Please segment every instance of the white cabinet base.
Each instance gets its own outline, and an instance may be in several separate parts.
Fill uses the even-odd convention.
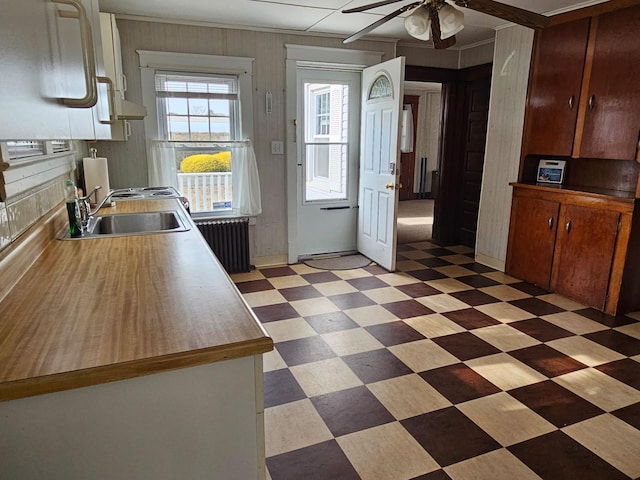
[[[264,479],[264,441],[261,357],[248,357],[135,378],[121,381],[0,403],[0,478],[64,480],[85,479],[115,480],[212,479]]]

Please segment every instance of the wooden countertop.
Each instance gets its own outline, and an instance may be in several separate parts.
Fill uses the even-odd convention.
[[[603,199],[611,201],[617,201],[627,203],[633,203],[635,199],[634,192],[621,191],[591,187],[585,187],[566,185],[560,185],[536,183],[536,184],[513,182],[509,184],[515,187],[545,191],[550,193],[571,194],[586,196]]]
[[[630,192],[625,192],[597,189],[579,189],[578,187],[566,186],[556,186],[541,184],[532,184],[513,182],[509,184],[514,188],[514,195],[520,195],[533,196],[552,201],[559,201],[564,203],[616,211],[629,214],[633,213],[636,204],[640,200],[633,196]]]
[[[0,401],[125,379],[175,369],[263,353],[273,349],[273,343],[211,251],[195,226],[190,231],[118,237],[51,241],[25,274],[0,303]],[[115,207],[103,208],[101,214],[141,211],[179,210],[182,206],[174,199],[121,201]]]

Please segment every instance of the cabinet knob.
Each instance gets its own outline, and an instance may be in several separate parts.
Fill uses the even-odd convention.
[[[573,110],[574,105],[575,101],[575,96],[571,96],[568,102],[568,103],[570,110]]]
[[[553,217],[550,217],[548,220],[548,225],[550,230],[552,229],[553,225]]]
[[[572,224],[571,220],[570,222],[569,220],[566,224],[565,229],[566,227],[566,232],[569,233],[570,233]]]
[[[593,109],[595,106],[595,95],[591,95],[589,98],[588,105],[589,109]]]

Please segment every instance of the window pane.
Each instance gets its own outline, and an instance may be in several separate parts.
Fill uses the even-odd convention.
[[[189,128],[188,117],[172,116],[167,117],[168,124],[167,127],[169,135],[169,139],[174,141],[179,140],[189,140],[190,137],[189,132]]]
[[[226,116],[230,116],[230,101],[226,100],[209,100],[209,115]]]
[[[167,108],[167,112],[169,115],[173,114],[186,115],[188,114],[187,99],[175,98],[166,99]]]
[[[188,99],[189,111],[189,115],[197,115],[206,116],[209,114],[208,109],[208,100],[204,99]]]
[[[230,123],[228,118],[220,117],[212,117],[210,127],[212,140],[225,141],[231,140],[230,129]]]
[[[309,143],[338,142],[347,142],[348,136],[349,109],[348,107],[349,89],[348,85],[332,84],[320,84],[308,83],[304,85],[305,91],[305,142]]]
[[[324,200],[341,200],[347,198],[347,178],[348,152],[347,145],[335,144],[325,145],[307,145],[305,163],[305,201]]]

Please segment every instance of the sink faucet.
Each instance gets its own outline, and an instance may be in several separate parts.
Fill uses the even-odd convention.
[[[112,196],[113,190],[109,191],[99,204],[97,204],[95,209],[92,212],[90,200],[94,193],[103,187],[101,186],[95,186],[91,192],[84,196],[78,198],[79,209],[80,211],[81,223],[82,231],[85,232],[87,228],[90,218],[94,216],[103,206],[106,202]]]

